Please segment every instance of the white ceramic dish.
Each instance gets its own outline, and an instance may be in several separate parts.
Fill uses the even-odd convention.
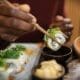
[[[8,78],[10,75],[14,78],[11,80],[30,80],[31,72],[32,68],[36,65],[37,65],[38,61],[39,61],[40,53],[40,49],[41,49],[39,45],[38,44],[28,43],[13,43],[7,48],[11,48],[16,46],[17,45],[22,45],[26,47],[28,49],[26,50],[31,49],[32,50],[32,54],[29,55],[27,52],[27,62],[24,66],[24,70],[19,73],[16,74],[15,71],[9,72],[8,71],[0,72],[0,77],[1,75],[0,80],[10,80]],[[2,78],[1,79],[1,77],[2,77]]]

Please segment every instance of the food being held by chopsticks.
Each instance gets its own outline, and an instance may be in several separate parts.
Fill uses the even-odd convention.
[[[54,40],[53,40],[47,36],[45,34],[44,39],[44,40],[49,48],[53,50],[54,51],[58,51],[56,50],[60,49],[61,46],[64,45],[65,41],[66,43],[66,38],[63,33],[60,29],[61,28],[57,27],[53,28],[55,27],[51,28],[47,30],[50,35],[53,36]],[[56,43],[56,41],[57,41],[57,42]]]

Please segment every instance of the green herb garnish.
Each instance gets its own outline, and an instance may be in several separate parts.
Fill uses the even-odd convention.
[[[26,48],[25,47],[20,45],[16,45],[16,47],[13,47],[9,49],[4,50],[0,52],[0,58],[5,58],[16,59],[21,55],[21,51],[24,51]]]
[[[24,46],[20,45],[16,45],[15,49],[18,51],[24,51],[26,48]]]
[[[0,67],[4,67],[6,64],[4,59],[0,58]]]
[[[55,28],[50,28],[46,31],[54,38],[55,38],[55,35],[60,32],[62,32],[59,30],[61,29],[57,27]],[[44,36],[44,41],[47,41],[49,37],[45,35]]]

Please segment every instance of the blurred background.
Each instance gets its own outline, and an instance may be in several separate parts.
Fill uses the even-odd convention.
[[[80,0],[65,0],[65,11],[68,17],[70,17],[74,26],[73,33],[70,41],[69,44],[71,44],[77,36],[80,36]]]

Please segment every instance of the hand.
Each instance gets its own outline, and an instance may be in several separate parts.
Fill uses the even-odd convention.
[[[59,26],[63,33],[67,35],[69,40],[69,38],[70,38],[72,34],[73,26],[71,23],[71,20],[69,18],[65,18],[62,16],[56,16],[56,18],[53,24],[55,25],[55,24]]]
[[[34,30],[35,28],[32,24],[32,23],[36,23],[36,18],[31,14],[30,13],[30,9],[29,5],[25,4],[21,5],[17,4],[14,4],[15,8],[15,10],[13,7],[13,9],[9,6],[2,3],[0,3],[0,37],[5,40],[10,41],[14,41],[19,37],[25,34]]]

